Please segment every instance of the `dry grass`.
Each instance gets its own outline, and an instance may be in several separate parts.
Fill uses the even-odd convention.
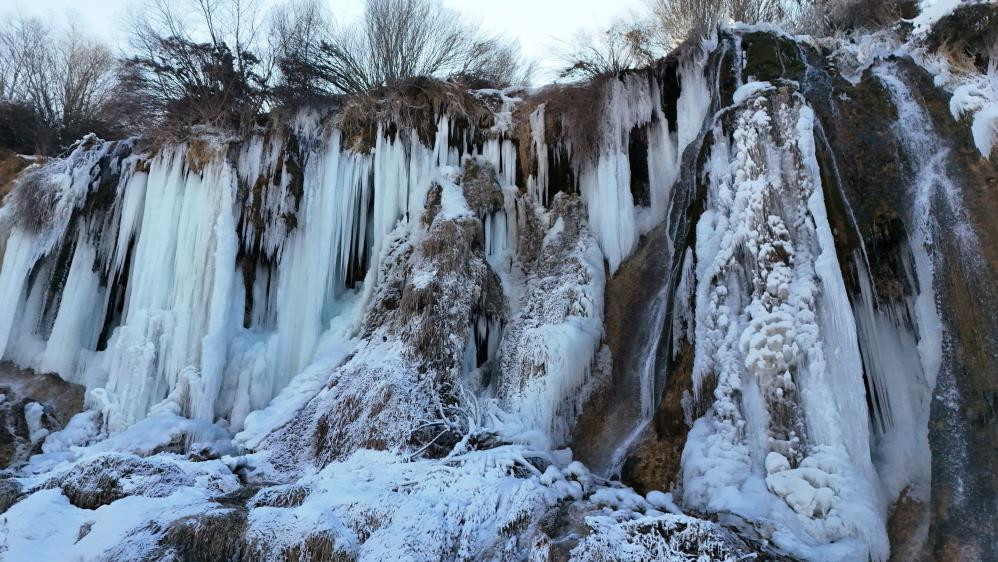
[[[77,465],[66,474],[42,484],[42,489],[59,488],[72,505],[84,509],[95,509],[131,495],[146,495],[152,497],[160,497],[169,486],[176,487],[192,484],[192,480],[180,469],[174,465],[163,463],[155,463],[142,458],[113,454],[108,454],[96,458],[89,462]],[[127,492],[122,485],[122,481],[132,478],[158,483],[163,489],[148,486],[144,484],[133,485]]]
[[[328,533],[316,533],[305,538],[300,544],[284,549],[281,558],[289,562],[321,561],[326,562],[353,562],[357,558],[351,553],[336,546],[335,537]]]
[[[283,485],[264,489],[259,491],[251,500],[250,507],[270,507],[289,508],[298,507],[302,505],[310,492],[306,486],[296,485]]]
[[[15,219],[17,226],[31,232],[39,232],[52,224],[54,210],[58,195],[56,191],[50,184],[47,171],[41,167],[33,167],[17,177],[10,189],[10,195],[4,199],[4,204],[12,209],[11,216]]]
[[[603,107],[606,101],[606,84],[615,76],[603,76],[586,83],[548,86],[517,105],[514,115],[515,133],[518,143],[518,158],[523,176],[530,176],[536,169],[535,157],[547,157],[547,155],[534,155],[533,138],[530,123],[530,116],[540,105],[544,104],[544,141],[549,146],[570,146],[575,158],[591,158],[595,156],[600,138],[598,116],[604,114]]]
[[[0,514],[3,514],[11,506],[18,501],[22,494],[22,487],[17,481],[11,478],[0,479]]]
[[[159,541],[161,553],[165,557],[169,554],[177,561],[253,559],[246,550],[245,537],[247,526],[247,515],[245,510],[240,508],[232,508],[182,518],[169,524]]]
[[[185,165],[187,169],[196,173],[201,173],[208,164],[217,159],[223,149],[224,148],[208,140],[195,138],[188,143],[188,149],[185,156]]]
[[[414,130],[425,145],[432,146],[436,132],[437,117],[446,114],[452,119],[482,129],[491,127],[493,115],[486,104],[471,94],[465,84],[458,82],[446,82],[425,78],[416,78],[407,81],[397,87],[356,94],[344,98],[340,111],[334,124],[343,132],[344,146],[359,152],[366,152],[373,148],[378,124],[385,125],[387,134],[395,134],[400,130]]]
[[[15,153],[9,150],[0,148],[0,205],[11,190],[15,179],[31,162],[21,157]]]
[[[998,6],[991,4],[973,4],[962,6],[950,14],[942,18],[932,29],[927,39],[927,45],[930,50],[938,52],[950,60],[953,65],[964,70],[976,72],[987,72],[998,52]]]

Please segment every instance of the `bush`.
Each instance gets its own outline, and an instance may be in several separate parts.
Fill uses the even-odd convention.
[[[29,105],[20,102],[0,101],[0,147],[22,154],[31,154],[46,144],[46,128],[34,111]]]
[[[874,30],[895,23],[903,16],[911,17],[912,2],[908,0],[809,0],[803,3],[799,26],[802,31],[821,35],[858,30]]]
[[[986,73],[992,65],[998,65],[998,7],[994,4],[973,4],[962,6],[938,21],[931,31],[927,39],[927,47],[933,51],[947,50],[952,58],[963,58],[972,64],[979,72]]]
[[[194,125],[205,125],[238,132],[254,125],[266,99],[269,74],[266,66],[254,51],[262,46],[258,42],[261,19],[258,3],[252,0],[187,0],[180,2],[150,0],[144,9],[133,14],[130,41],[137,54],[124,61],[119,71],[119,82],[124,104],[138,112],[138,126],[145,128],[153,127],[155,134],[184,138]]]

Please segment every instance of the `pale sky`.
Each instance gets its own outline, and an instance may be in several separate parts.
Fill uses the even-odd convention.
[[[643,0],[442,0],[445,5],[458,11],[492,31],[519,39],[525,55],[539,63],[543,69],[550,70],[554,51],[558,45],[558,41],[569,38],[577,29],[605,29],[617,18],[632,12],[641,12]],[[0,0],[0,17],[10,9],[39,17],[54,24],[72,22],[88,33],[103,38],[112,45],[124,44],[122,27],[127,5],[137,0]],[[365,0],[327,0],[327,4],[340,22],[349,21],[362,13]],[[268,5],[279,4],[279,0],[264,0]]]

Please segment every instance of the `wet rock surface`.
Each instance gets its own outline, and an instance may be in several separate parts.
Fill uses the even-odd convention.
[[[642,239],[634,255],[623,263],[615,275],[608,280],[605,298],[605,340],[612,357],[612,377],[606,381],[603,388],[595,392],[585,406],[573,432],[572,447],[581,460],[597,472],[605,472],[610,469],[621,443],[641,420],[640,400],[636,400],[635,392],[640,392],[640,371],[649,354],[657,357],[661,341],[653,340],[656,330],[655,321],[665,321],[657,313],[659,308],[648,304],[654,302],[663,307],[665,303],[656,300],[670,274],[669,250],[664,225],[655,229]]]
[[[947,95],[933,86],[932,77],[908,61],[901,63],[912,86],[918,93],[938,132],[948,143],[939,149],[949,151],[949,172],[958,184],[965,202],[967,217],[978,241],[977,252],[970,252],[955,223],[944,229],[940,242],[940,254],[944,257],[942,271],[937,272],[940,306],[948,331],[944,363],[933,400],[929,429],[933,458],[931,525],[922,558],[940,560],[993,559],[998,556],[998,481],[995,477],[998,466],[998,319],[993,312],[998,284],[998,164],[981,157],[975,146],[967,126],[953,119],[949,112]]]

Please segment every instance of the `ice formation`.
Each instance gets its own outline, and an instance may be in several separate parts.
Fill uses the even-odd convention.
[[[94,166],[117,145],[80,146],[67,160],[32,171],[41,185],[58,193],[58,222],[67,232],[46,232],[44,237],[17,226],[8,240],[3,273],[7,294],[23,296],[3,302],[14,309],[4,316],[10,327],[22,322],[16,345],[6,345],[8,359],[85,384],[111,431],[120,431],[158,408],[212,421],[221,416],[238,430],[249,412],[263,408],[296,374],[310,364],[321,339],[334,319],[351,315],[358,301],[349,285],[376,273],[383,240],[406,213],[419,213],[429,182],[431,152],[417,144],[410,156],[400,141],[380,135],[375,153],[364,155],[341,151],[338,131],[325,136],[297,140],[312,147],[296,154],[276,139],[251,138],[233,163],[224,157],[222,146],[180,146],[161,152],[149,161],[119,156],[120,180],[94,178],[89,174],[110,172]],[[83,204],[88,195],[105,199],[100,215],[70,220],[73,209]],[[46,301],[42,293],[52,286],[61,289],[60,299]],[[75,248],[70,255],[52,254],[60,237],[65,248]]]
[[[637,560],[742,559],[762,553],[812,560],[888,559],[890,512],[900,499],[929,503],[935,474],[929,442],[937,382],[956,385],[940,301],[940,242],[951,228],[963,245],[959,263],[987,267],[949,152],[912,86],[910,70],[887,58],[902,53],[942,77],[947,73],[929,55],[885,35],[823,47],[764,26],[737,26],[680,50],[648,70],[627,72],[590,87],[595,116],[565,112],[554,91],[478,90],[466,92],[481,114],[435,104],[418,131],[384,119],[360,134],[341,131],[335,111],[307,110],[242,140],[211,136],[150,151],[141,141],[81,140],[68,156],[28,168],[0,211],[0,359],[86,387],[87,409],[57,429],[46,421],[49,406],[30,400],[19,406],[31,457],[0,477],[0,555],[13,559],[168,558],[524,559]],[[861,88],[883,91],[904,163],[897,166],[905,207],[871,217],[863,191],[836,152],[842,131],[825,129]],[[646,297],[647,322],[629,328],[641,354],[628,396],[638,413],[615,437],[612,459],[596,475],[573,452],[587,437],[587,409],[605,399],[615,366],[606,323],[612,285]],[[665,396],[686,414],[681,435],[673,436],[675,488],[636,491],[635,452],[659,432]],[[952,117],[973,115],[970,134],[984,157],[994,144],[993,97],[969,79],[949,84]],[[657,235],[664,278],[644,278],[627,265]],[[915,25],[930,26],[951,9],[927,9]],[[591,146],[577,142],[579,127],[594,127]]]

